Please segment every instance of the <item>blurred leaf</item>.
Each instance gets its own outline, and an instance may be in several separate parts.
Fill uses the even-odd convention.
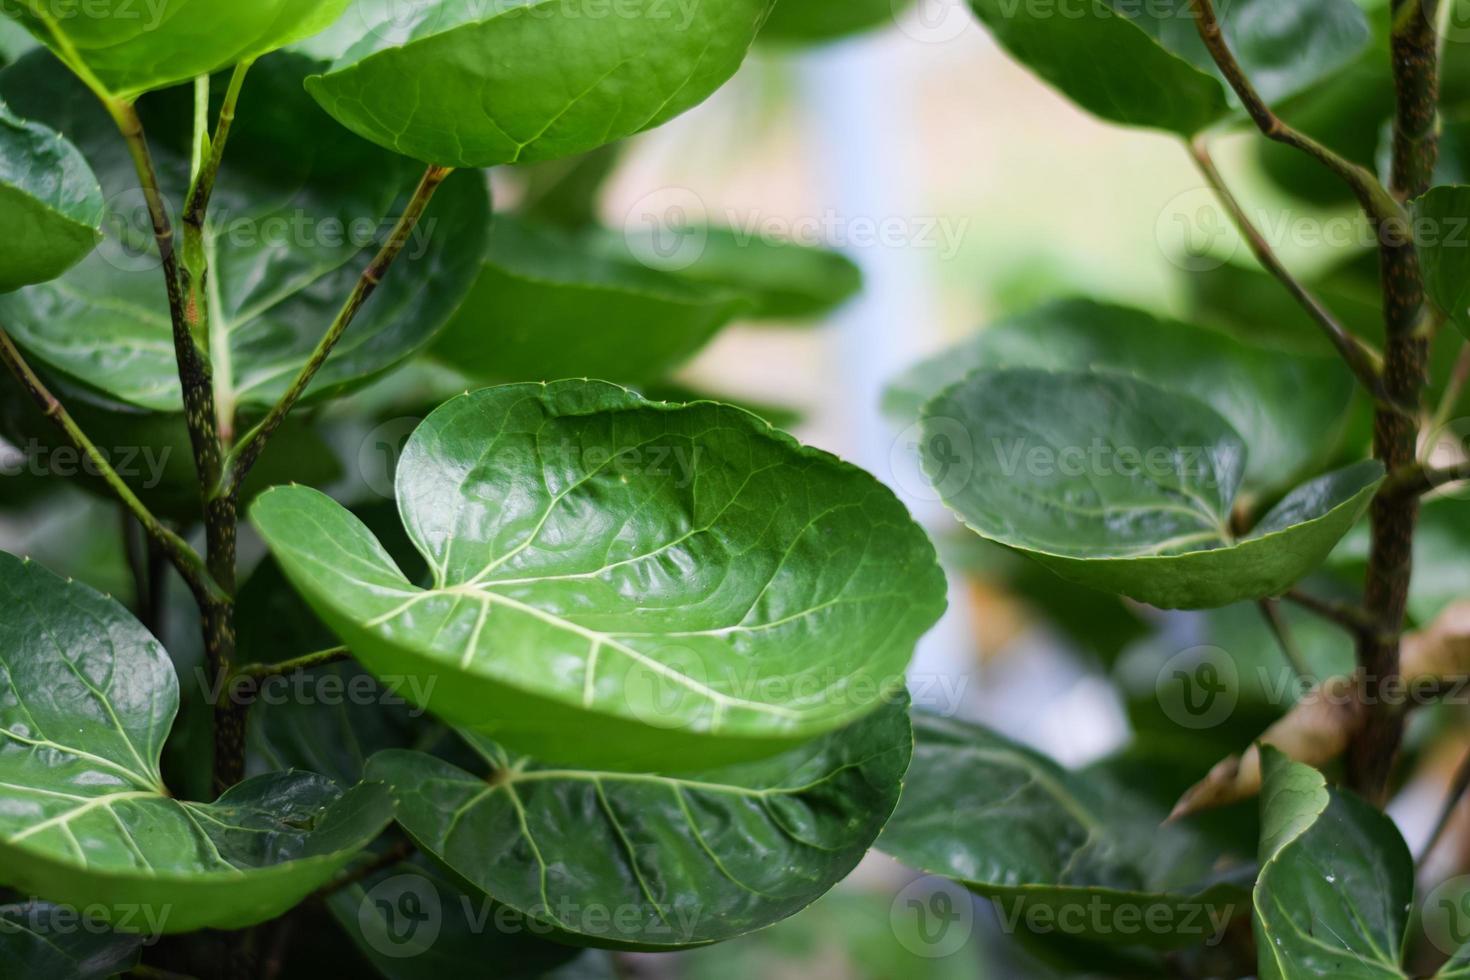
[[[53,980],[102,980],[130,970],[137,963],[144,936],[114,933],[103,922],[87,920],[85,912],[38,902],[22,905],[0,905],[0,959],[8,976],[19,978],[49,978]]]
[[[1026,922],[1037,907],[1053,912],[1058,935],[1117,944],[1177,948],[1200,944],[1218,934],[1236,913],[1245,911],[1246,889],[1236,882],[1209,879],[1216,854],[1183,825],[1158,825],[1164,813],[1106,780],[1094,782],[982,727],[915,712],[916,749],[899,808],[880,839],[878,848],[917,870],[952,878],[995,900],[1000,916]],[[1103,914],[1066,914],[1068,910],[1101,909]],[[1137,929],[1122,928],[1124,920],[1139,924]]]
[[[435,357],[480,381],[545,381],[586,377],[633,384],[660,380],[699,349],[750,304],[740,295],[722,287],[696,283],[625,260],[604,256],[585,239],[503,215],[498,216],[478,282],[434,346]]]
[[[1412,214],[1426,291],[1431,299],[1463,334],[1470,338],[1470,185],[1436,186],[1411,204]]]
[[[835,40],[849,35],[893,25],[896,19],[906,13],[913,0],[845,0],[837,4],[829,0],[779,0],[759,36],[761,41],[784,45],[810,44]]]
[[[1435,619],[1444,609],[1457,600],[1470,597],[1470,564],[1465,560],[1470,551],[1470,500],[1453,497],[1435,497],[1423,505],[1414,543],[1414,574],[1410,585],[1409,616],[1415,623],[1426,624]],[[1360,584],[1366,571],[1370,545],[1370,535],[1368,526],[1360,526],[1353,531],[1332,554],[1329,565],[1351,582]]]

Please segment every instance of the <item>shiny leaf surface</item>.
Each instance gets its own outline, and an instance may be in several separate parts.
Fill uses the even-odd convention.
[[[1223,333],[1125,307],[1078,299],[1057,302],[1002,321],[916,365],[892,383],[885,395],[885,410],[902,426],[919,418],[924,402],[977,369],[1033,368],[1054,371],[1100,370],[1134,376],[1170,391],[1193,396],[1216,410],[1238,433],[1249,434],[1250,448],[1243,481],[1248,490],[1268,492],[1289,487],[1324,460],[1330,447],[1321,434],[1336,429],[1354,394],[1352,378],[1335,357],[1293,356],[1243,343]]]
[[[843,726],[874,710],[884,694],[898,688],[915,643],[944,609],[944,582],[930,543],[890,492],[866,473],[798,443],[745,412],[712,403],[681,406],[652,402],[605,382],[562,382],[488,389],[454,399],[433,413],[409,440],[398,469],[397,496],[409,535],[432,569],[431,588],[410,583],[362,523],[328,497],[302,488],[279,488],[259,498],[251,518],[295,586],[375,675],[436,679],[427,705],[441,716],[549,761],[632,769],[698,768],[770,755]]]
[[[1282,593],[1320,565],[1365,510],[1384,474],[1381,464],[1367,461],[1321,477],[1294,490],[1243,536],[1233,530],[1233,507],[1246,467],[1246,447],[1224,418],[1203,403],[1121,375],[1061,373],[1019,369],[975,372],[924,408],[922,461],[926,474],[963,522],[984,537],[1024,552],[1065,578],[1166,608],[1205,608]]]
[[[423,161],[447,166],[481,167],[546,160],[578,154],[662,124],[704,100],[737,70],[775,0],[730,0],[676,8],[659,0],[637,0],[592,11],[549,0],[516,0],[488,5],[449,0],[429,0],[406,11],[361,0],[345,16],[358,19],[357,41],[328,69],[307,81],[308,89],[340,123],[378,144]]]
[[[101,189],[80,151],[56,132],[38,124],[21,120],[0,100],[0,223],[6,230],[0,241],[0,293],[53,279],[83,259],[99,242],[104,207]]]
[[[80,75],[94,79],[101,90],[121,98],[131,98],[148,91],[164,88],[262,55],[321,30],[344,10],[349,0],[251,0],[247,3],[220,3],[215,0],[167,0],[161,3],[136,0],[92,0],[83,6],[39,0],[0,0],[0,12],[19,21]]]
[[[297,772],[270,775],[240,784],[210,805],[177,800],[162,785],[158,758],[179,706],[175,669],[158,643],[115,601],[19,559],[0,553],[0,592],[8,613],[0,628],[0,877],[6,884],[60,903],[102,908],[120,927],[141,930],[146,926],[121,922],[122,915],[148,913],[148,927],[166,932],[245,927],[280,915],[332,876],[383,829],[392,817],[391,800],[381,786],[362,785],[345,792],[323,777]]]
[[[501,903],[581,944],[658,950],[706,944],[754,931],[800,911],[835,885],[857,865],[894,809],[912,748],[906,698],[899,698],[852,726],[769,760],[678,777],[548,767],[512,754],[485,738],[469,736],[489,771],[482,777],[423,754],[389,751],[369,762],[369,778],[390,783],[399,802],[399,822],[424,850]]]
[[[394,222],[421,169],[410,161],[382,152],[332,125],[299,87],[314,63],[300,55],[278,54],[252,68],[206,230],[216,394],[222,410],[262,411],[288,388]],[[110,202],[106,241],[91,257],[59,280],[0,298],[0,317],[36,360],[129,405],[160,412],[177,412],[181,402],[162,278],[131,163],[93,97],[49,60],[31,57],[0,74],[0,90],[17,108],[80,137]],[[356,320],[308,394],[324,398],[384,373],[428,343],[456,308],[477,272],[489,221],[489,202],[481,176],[465,172],[446,182],[404,254]],[[179,199],[188,179],[188,96],[175,90],[143,101],[142,112],[155,140],[165,193]]]

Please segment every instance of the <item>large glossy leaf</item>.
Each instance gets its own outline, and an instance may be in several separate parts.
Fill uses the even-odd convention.
[[[1222,333],[1132,309],[1079,299],[1056,302],[996,324],[908,370],[887,389],[884,408],[903,426],[918,418],[924,402],[977,369],[1035,368],[1058,371],[1102,370],[1131,375],[1172,391],[1193,396],[1211,406],[1240,433],[1249,435],[1250,450],[1244,476],[1246,490],[1267,493],[1287,488],[1326,461],[1333,443],[1323,435],[1338,429],[1353,395],[1352,377],[1335,357],[1293,356],[1244,344]]]
[[[745,314],[756,319],[788,320],[818,317],[835,309],[861,291],[864,276],[857,265],[837,252],[727,227],[695,226],[642,232],[629,230],[605,242],[617,254],[630,256],[647,267],[671,271],[692,282],[724,287],[751,297],[755,307]]]
[[[7,229],[0,241],[0,294],[55,278],[84,258],[98,243],[104,207],[101,189],[81,153],[54,130],[18,118],[0,100],[0,223]]]
[[[1254,894],[1254,925],[1259,953],[1259,975],[1265,980],[1294,980],[1313,977],[1404,978],[1401,957],[1414,891],[1413,858],[1390,818],[1345,791],[1328,790],[1320,773],[1263,745],[1261,870]]]
[[[379,144],[424,161],[448,166],[480,167],[545,160],[578,154],[661,124],[703,101],[736,71],[775,0],[731,0],[680,7],[660,0],[638,0],[590,10],[550,0],[516,0],[488,5],[449,0],[429,0],[407,10],[359,0],[347,15],[361,20],[359,39],[331,67],[306,82],[311,93],[345,126]]]
[[[1413,202],[1412,209],[1426,289],[1430,297],[1463,334],[1470,336],[1470,185],[1437,186]]]
[[[333,500],[313,491],[282,487],[259,498],[252,519],[293,584],[377,676],[435,678],[428,706],[439,715],[548,761],[623,768],[698,768],[773,754],[866,716],[898,685],[917,639],[944,609],[944,584],[930,544],[890,492],[866,473],[798,443],[743,411],[711,403],[669,406],[599,381],[491,388],[454,399],[433,413],[409,440],[399,465],[396,492],[408,533],[433,570],[429,589],[409,582],[362,524]]]
[[[537,381],[592,376],[632,384],[659,380],[701,348],[724,326],[752,305],[743,295],[724,287],[689,282],[673,274],[647,268],[627,258],[604,256],[589,239],[501,215],[497,220],[477,283],[434,347],[437,358],[480,381]]]
[[[19,21],[80,75],[94,79],[104,91],[121,98],[131,98],[148,91],[167,87],[259,56],[321,30],[342,12],[350,0],[251,0],[247,3],[220,3],[216,0],[91,0],[86,3],[56,3],[49,0],[0,0],[0,12]]]
[[[1247,888],[1226,879],[1210,880],[1215,855],[1184,826],[1159,826],[1163,813],[1111,786],[1065,770],[1051,760],[979,726],[915,712],[916,748],[900,805],[879,841],[878,848],[916,869],[954,879],[993,900],[1003,921],[1026,922],[1045,908],[1058,936],[1177,949],[1218,938],[1231,918],[1247,909]],[[1122,928],[1129,921],[1155,924],[1139,928]]]
[[[1085,109],[1109,121],[1191,135],[1230,115],[1230,97],[1199,39],[1190,0],[1163,0],[1159,3],[1138,4],[1112,0],[1090,0],[1067,12],[1053,5],[1017,4],[1002,0],[971,0],[971,5],[999,42],[1016,58]],[[1352,0],[1233,0],[1221,15],[1229,44],[1265,100],[1273,103],[1311,86],[1349,63],[1371,40],[1366,18]]]
[[[137,963],[143,940],[142,936],[115,933],[101,920],[84,918],[81,912],[41,902],[31,902],[26,904],[0,905],[0,961],[5,964],[6,975],[24,980],[31,978],[55,978],[59,980],[104,980],[130,970]]]
[[[326,901],[331,914],[379,975],[389,980],[444,980],[449,977],[482,976],[491,964],[497,980],[549,980],[557,975],[551,971],[581,955],[581,950],[544,939],[545,930],[531,931],[523,919],[478,893],[471,894],[426,859],[418,855],[332,894]]]
[[[211,266],[212,347],[216,394],[222,412],[260,413],[288,388],[396,219],[421,167],[339,131],[299,88],[315,63],[299,55],[277,54],[256,65],[248,80],[205,234]],[[126,153],[91,96],[54,63],[33,56],[0,74],[0,92],[22,111],[79,137],[110,201],[107,241],[87,260],[57,281],[0,298],[0,316],[35,360],[125,403],[158,412],[178,412],[181,403],[163,283]],[[385,372],[428,343],[453,312],[477,274],[489,220],[489,203],[480,174],[454,175],[441,189],[416,236],[311,387],[309,397],[325,397]],[[174,90],[143,100],[141,110],[153,135],[165,190],[177,200],[188,182],[189,93]]]
[[[321,885],[378,835],[392,818],[391,799],[381,786],[361,785],[346,792],[323,777],[298,772],[274,774],[242,783],[210,805],[179,800],[168,793],[159,774],[159,755],[178,709],[178,684],[173,666],[160,646],[119,604],[81,585],[61,580],[37,565],[0,553],[0,596],[8,613],[0,624],[0,881],[57,903],[94,909],[131,932],[185,932],[205,928],[239,928],[274,918]]]
[[[1247,450],[1240,437],[1220,415],[1201,402],[1122,375],[1063,373],[1019,369],[975,372],[924,408],[922,459],[925,472],[963,522],[984,537],[1024,552],[1065,578],[1167,608],[1205,608],[1282,593],[1315,569],[1364,512],[1383,476],[1382,466],[1370,460],[1321,477],[1294,490],[1245,535],[1235,533],[1233,508],[1246,466]]]
[[[499,902],[581,944],[658,950],[708,944],[760,929],[805,908],[844,878],[865,854],[894,809],[913,746],[906,698],[899,696],[863,721],[768,760],[677,777],[548,767],[507,751],[484,737],[468,736],[489,772],[475,775],[422,753],[389,751],[369,761],[369,778],[390,783],[399,804],[399,822],[422,849]]]

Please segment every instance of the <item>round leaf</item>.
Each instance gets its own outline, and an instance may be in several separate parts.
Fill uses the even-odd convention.
[[[1200,40],[1191,0],[1164,0],[1160,3],[1140,4],[1114,0],[1084,0],[1080,7],[1059,15],[1058,7],[998,0],[971,0],[971,5],[1004,48],[1074,102],[1102,118],[1127,125],[1161,129],[1188,137],[1227,117],[1231,111],[1227,89]],[[1233,0],[1221,15],[1227,42],[1264,99],[1271,104],[1311,87],[1347,65],[1372,40],[1367,18],[1352,0]]]
[[[916,747],[900,805],[878,843],[880,850],[919,870],[952,878],[993,899],[1003,918],[1022,922],[1030,909],[1051,910],[1061,934],[1111,943],[1144,944],[1165,948],[1192,947],[1220,934],[1236,910],[1244,911],[1245,889],[1228,881],[1207,882],[1215,855],[1184,826],[1158,826],[1163,814],[1107,783],[1066,771],[1053,761],[981,727],[915,712]],[[1120,929],[1126,915],[1136,922],[1166,921],[1172,928]],[[1114,914],[1103,921],[1074,911],[1100,906]]]
[[[454,0],[428,0],[408,12],[361,0],[346,16],[360,18],[359,40],[326,71],[307,80],[308,89],[340,123],[376,143],[424,161],[444,166],[481,167],[546,160],[578,154],[662,124],[704,100],[735,73],[775,0],[732,0],[681,7],[659,0],[636,0],[600,8],[600,15],[552,0],[521,0],[492,4],[469,4]]]
[[[617,254],[628,255],[650,268],[665,269],[693,282],[723,287],[749,296],[756,306],[745,315],[758,319],[785,320],[815,318],[831,312],[861,291],[864,276],[858,266],[837,252],[717,226],[695,226],[672,231],[628,232],[607,241]]]
[[[706,767],[774,754],[857,720],[899,686],[916,642],[945,608],[945,586],[930,543],[891,492],[861,470],[799,444],[743,411],[711,403],[671,406],[598,381],[498,387],[456,398],[433,413],[410,439],[399,464],[396,493],[408,533],[433,570],[430,588],[407,580],[368,530],[338,503],[312,490],[282,487],[259,498],[252,519],[293,584],[374,674],[419,679],[436,714],[549,761],[625,769]]]
[[[913,744],[905,698],[900,698],[859,723],[770,760],[679,777],[548,767],[512,754],[485,738],[469,737],[489,768],[488,776],[474,775],[433,757],[406,751],[383,752],[369,761],[368,777],[393,785],[401,824],[422,849],[499,902],[579,944],[661,950],[720,942],[769,925],[805,908],[847,876],[866,853],[895,807]]]
[[[0,241],[0,294],[55,278],[84,258],[99,242],[104,207],[101,189],[81,153],[57,133],[39,124],[24,122],[0,100],[0,223],[6,230]]]
[[[1329,791],[1321,774],[1304,764],[1293,762],[1274,748],[1263,746],[1261,870],[1254,894],[1254,926],[1259,952],[1259,976],[1276,980],[1317,977],[1405,977],[1400,959],[1414,895],[1414,863],[1392,820],[1345,791]]]
[[[1131,375],[1174,392],[1194,396],[1216,410],[1237,432],[1250,434],[1250,451],[1244,475],[1245,488],[1265,493],[1286,488],[1325,461],[1332,447],[1322,434],[1338,428],[1354,394],[1353,378],[1336,357],[1291,356],[1242,343],[1224,333],[1122,307],[1078,299],[1055,302],[996,324],[908,370],[887,389],[884,409],[904,426],[918,418],[924,402],[976,369],[1034,368],[1057,371],[1101,370]]]
[[[421,168],[412,162],[378,150],[334,126],[301,90],[302,79],[315,63],[302,56],[278,53],[251,69],[213,202],[205,238],[210,270],[214,382],[220,411],[258,415],[285,393],[396,220]],[[57,281],[0,298],[0,317],[36,361],[127,404],[157,412],[181,412],[181,400],[164,286],[133,169],[94,98],[49,60],[31,57],[0,74],[0,90],[25,112],[79,136],[109,198],[108,239],[91,257]],[[479,268],[489,221],[488,192],[480,174],[456,174],[442,187],[414,237],[313,384],[307,397],[324,398],[383,374],[428,343],[455,310]],[[187,186],[189,167],[188,92],[176,91],[149,97],[140,105],[154,142],[166,194],[178,200]]]
[[[1029,555],[1065,578],[1165,608],[1204,608],[1281,594],[1320,565],[1366,509],[1383,476],[1382,465],[1371,460],[1325,476],[1296,489],[1242,538],[1232,531],[1233,505],[1246,465],[1246,446],[1226,421],[1203,403],[1121,375],[1055,373],[1021,369],[975,372],[924,408],[922,465],[948,506],[976,533]]]
[[[344,10],[349,0],[252,0],[242,3],[222,3],[211,0],[90,0],[84,5],[37,0],[0,0],[0,12],[18,20],[82,77],[94,79],[101,89],[115,97],[129,99],[252,59],[322,30]]]
[[[382,831],[392,817],[391,799],[381,786],[361,785],[344,794],[332,781],[305,773],[280,773],[247,781],[209,805],[175,799],[161,784],[159,757],[179,704],[176,670],[156,640],[116,602],[76,583],[61,580],[37,565],[0,553],[0,597],[8,613],[0,624],[0,882],[62,904],[98,908],[127,930],[179,933],[206,928],[239,929],[279,916],[324,883]]]
[[[691,283],[674,275],[646,268],[628,259],[601,256],[587,239],[498,215],[478,281],[435,345],[436,357],[469,376],[484,381],[536,381],[575,377],[599,377],[632,384],[658,380],[691,357],[750,303],[740,294],[718,286]]]

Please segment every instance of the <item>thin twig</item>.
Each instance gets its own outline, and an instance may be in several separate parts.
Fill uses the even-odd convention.
[[[1377,625],[1367,611],[1352,604],[1323,599],[1309,594],[1294,588],[1282,597],[1356,635],[1365,635],[1376,631]]]
[[[1461,350],[1438,407],[1431,418],[1428,432],[1432,434],[1437,432],[1445,426],[1454,415],[1461,398],[1470,384],[1470,340],[1462,344]]]
[[[351,654],[347,647],[338,646],[279,663],[271,664],[253,664],[240,668],[238,673],[242,676],[258,680],[280,676],[286,676],[294,673],[340,662],[351,658]]]
[[[1222,203],[1263,268],[1279,280],[1320,328],[1362,385],[1377,401],[1385,398],[1382,370],[1382,356],[1368,344],[1355,336],[1340,324],[1324,304],[1290,273],[1260,231],[1250,219],[1240,202],[1226,184],[1211,155],[1204,137],[1200,136],[1189,142],[1189,148],[1199,170]]]
[[[1426,861],[1442,838],[1457,807],[1470,785],[1470,752],[1466,752],[1452,779],[1433,829],[1416,862],[1420,867]]]
[[[367,862],[343,873],[317,891],[313,897],[319,900],[323,900],[344,889],[367,879],[380,872],[393,867],[405,861],[412,856],[416,849],[412,842],[405,839],[394,844],[391,848]]]
[[[34,371],[4,328],[0,326],[0,359],[43,413],[65,433],[75,447],[89,459],[101,477],[147,532],[162,548],[201,602],[216,600],[221,591],[207,571],[203,560],[191,546],[154,516],[111,465],[106,455],[94,444]]]
[[[1470,461],[1437,468],[1419,464],[1414,464],[1392,474],[1384,486],[1382,493],[1386,498],[1401,500],[1417,498],[1449,484],[1470,480]]]
[[[1230,50],[1211,0],[1191,0],[1194,6],[1196,24],[1199,34],[1212,58],[1256,125],[1267,138],[1292,147],[1315,158],[1347,184],[1369,215],[1379,221],[1405,221],[1403,209],[1369,170],[1348,160],[1282,121],[1269,107],[1259,94]]]
[[[287,392],[264,419],[242,439],[232,455],[226,478],[219,491],[221,496],[235,495],[271,437],[307,390],[358,313],[375,291],[407,243],[438,188],[451,173],[453,169],[431,165],[424,174],[408,205],[385,245],[364,272],[339,314]]]
[[[1290,628],[1280,610],[1278,600],[1266,598],[1258,601],[1258,607],[1277,641],[1287,662],[1301,681],[1309,685],[1313,680],[1310,669],[1304,660]]]

